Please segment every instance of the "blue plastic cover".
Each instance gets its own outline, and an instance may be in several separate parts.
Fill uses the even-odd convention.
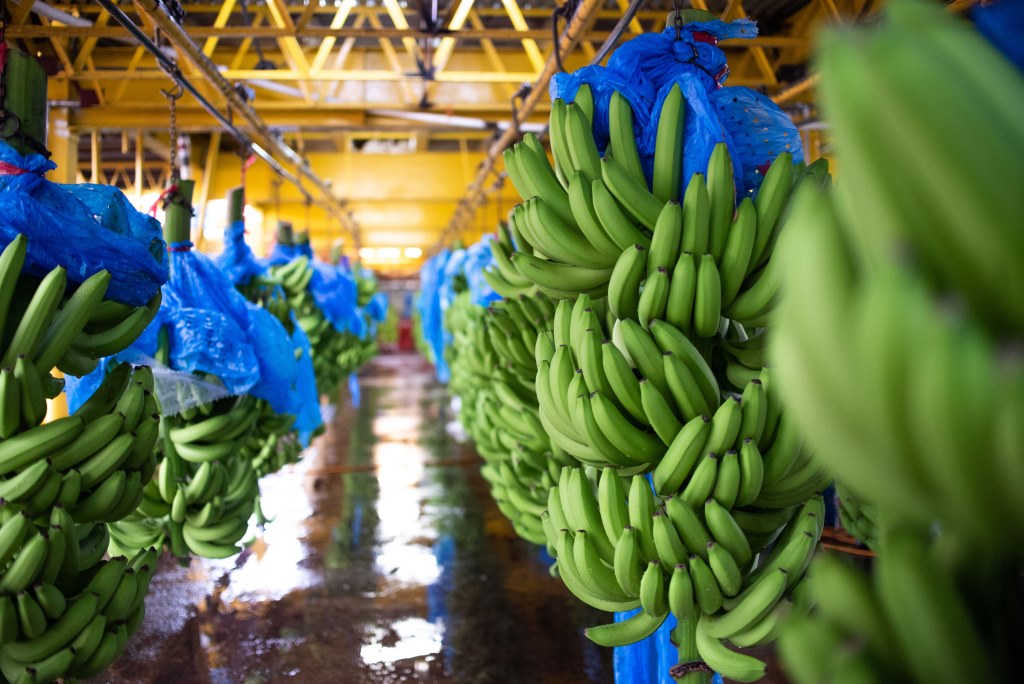
[[[464,273],[469,287],[471,300],[476,305],[485,307],[494,301],[500,300],[501,296],[494,291],[483,276],[484,269],[490,267],[493,263],[493,256],[491,244],[495,237],[491,235],[485,235],[480,241],[470,246],[466,251],[466,258],[464,264]]]
[[[999,0],[974,7],[969,13],[970,18],[974,21],[978,31],[1009,59],[1019,70],[1024,71],[1024,40],[1020,40],[1024,32],[1024,3],[1019,0]]]
[[[351,403],[354,408],[359,408],[361,404],[361,393],[358,374],[354,372],[349,374],[348,379],[348,387]]]
[[[215,258],[215,262],[235,285],[245,285],[253,278],[264,274],[267,268],[267,263],[257,258],[249,245],[245,242],[245,226],[244,221],[235,221],[228,226],[224,234],[224,251]]]
[[[293,313],[292,318],[293,325],[292,348],[302,350],[297,369],[294,394],[294,408],[288,412],[297,416],[293,428],[299,433],[300,444],[308,446],[313,432],[323,424],[318,390],[316,385],[311,346],[308,337],[298,324]]]
[[[299,364],[294,353],[295,347],[291,338],[281,321],[264,308],[246,301],[250,323],[249,335],[256,345],[257,359],[259,366],[259,381],[250,389],[250,394],[268,402],[277,414],[295,414],[298,410],[294,388],[299,371]]]
[[[675,27],[668,27],[663,32],[640,35],[619,47],[609,58],[607,67],[589,66],[570,74],[555,74],[550,85],[550,97],[573,101],[580,84],[589,83],[594,99],[594,135],[600,150],[604,149],[608,134],[608,113],[612,91],[618,90],[632,106],[638,147],[642,162],[650,182],[657,129],[662,103],[674,85],[678,84],[686,100],[684,157],[680,196],[693,173],[706,173],[708,159],[716,144],[726,142],[733,160],[735,179],[741,196],[753,193],[759,186],[768,164],[781,152],[790,151],[795,161],[801,161],[803,156],[799,133],[789,117],[769,99],[748,88],[723,86],[728,74],[725,52],[715,44],[715,39],[754,37],[758,34],[755,22],[745,19],[730,22],[712,21],[684,25],[677,40]]]
[[[357,284],[352,276],[332,265],[311,257],[310,264],[314,272],[310,281],[309,290],[316,304],[328,322],[339,332],[351,331],[358,335],[362,332],[362,323],[356,309],[357,295]]]
[[[46,180],[42,174],[57,167],[39,154],[22,155],[0,140],[0,248],[5,247],[21,232],[29,241],[24,271],[41,277],[58,265],[66,268],[68,281],[80,283],[104,268],[112,274],[106,295],[108,299],[135,306],[147,303],[168,278],[168,258],[159,223],[134,209],[120,191],[113,187],[89,184],[61,185]]]
[[[445,334],[443,323],[444,312],[441,302],[440,290],[444,279],[445,266],[451,254],[447,249],[442,251],[426,260],[420,271],[421,285],[421,294],[417,301],[417,308],[420,315],[423,340],[430,348],[433,354],[436,373],[439,381],[447,383],[450,377],[450,371],[444,358]]]
[[[168,328],[170,339],[170,366],[177,370],[214,374],[233,395],[248,392],[260,380],[260,363],[256,353],[256,341],[252,337],[248,303],[211,259],[202,253],[185,249],[170,252],[170,279],[163,289],[163,302],[158,316],[132,347],[152,357],[156,352],[158,332],[162,326]],[[192,245],[185,242],[180,248]]]
[[[670,614],[664,623],[653,635],[637,643],[613,649],[613,662],[614,676],[616,684],[674,684],[678,681],[669,674],[670,669],[679,662],[678,650],[671,640],[671,632],[677,625],[675,617]],[[614,621],[620,622],[640,612],[642,608],[615,614]],[[715,673],[712,679],[712,684],[724,684],[721,674]]]

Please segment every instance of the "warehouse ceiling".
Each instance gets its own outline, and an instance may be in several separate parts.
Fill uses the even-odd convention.
[[[566,23],[561,0],[229,0],[202,2],[160,0],[226,80],[235,85],[275,134],[309,160],[315,172],[329,180],[363,230],[365,244],[413,244],[425,247],[445,228],[489,142],[510,120],[522,85],[534,82],[551,57],[554,38]],[[66,155],[78,179],[112,183],[141,196],[166,184],[169,136],[168,76],[149,52],[96,1],[7,0],[7,39],[39,58],[50,77],[50,99],[76,149]],[[756,39],[723,41],[731,69],[728,85],[751,86],[774,97],[803,121],[814,117],[807,66],[815,29],[823,23],[860,19],[876,11],[883,0],[682,0],[681,5],[709,9],[728,20],[748,16],[757,19],[761,33]],[[175,103],[176,131],[188,134],[196,177],[205,176],[200,202],[218,197],[241,178],[240,148],[194,98],[187,95]],[[310,211],[302,194],[272,182],[270,172],[257,165],[250,170],[249,200],[265,214],[309,221],[315,240],[330,238],[337,221]],[[119,1],[116,5],[166,52],[207,99],[232,116],[223,93],[153,24],[154,0]],[[591,61],[622,15],[630,0],[606,0],[588,21],[589,29],[576,50],[562,61],[568,71]],[[664,28],[673,0],[646,0],[620,40]],[[516,198],[506,189],[479,220],[479,230],[486,230]],[[526,123],[542,127],[549,113],[545,97]]]

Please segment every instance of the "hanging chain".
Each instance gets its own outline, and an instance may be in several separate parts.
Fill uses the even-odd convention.
[[[174,88],[170,91],[161,89],[161,93],[168,99],[169,103],[169,180],[173,182],[178,179],[178,138],[176,118],[176,106],[177,100],[183,96],[184,90],[180,84],[176,84]]]
[[[682,4],[682,0],[673,0],[674,15],[675,39],[677,41],[681,40],[681,33],[683,25],[683,20],[682,13],[683,9]]]

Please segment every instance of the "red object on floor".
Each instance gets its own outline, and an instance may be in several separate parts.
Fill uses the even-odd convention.
[[[398,352],[410,352],[415,349],[412,335],[412,321],[409,319],[401,319],[398,323]]]

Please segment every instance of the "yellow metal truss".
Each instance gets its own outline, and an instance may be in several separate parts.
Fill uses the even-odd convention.
[[[439,0],[437,17],[428,16],[419,0],[224,0],[183,4],[189,34],[226,79],[252,89],[254,109],[296,149],[304,149],[314,173],[331,180],[364,232],[366,245],[411,244],[426,247],[449,227],[499,125],[512,119],[511,99],[522,84],[536,82],[553,50],[552,13],[565,0]],[[169,82],[152,57],[97,4],[85,0],[44,2],[68,18],[65,22],[35,11],[35,0],[7,0],[11,9],[6,37],[45,61],[51,74],[51,146],[61,166],[76,169],[78,178],[116,184],[139,197],[166,182],[168,107],[160,92]],[[728,84],[755,87],[789,106],[800,104],[812,113],[814,77],[805,72],[816,30],[823,24],[858,20],[880,9],[884,0],[781,0],[773,5],[799,7],[753,40],[722,41],[732,70]],[[187,96],[177,104],[177,126],[193,138],[196,175],[200,178],[200,210],[240,180],[240,161],[214,119]],[[249,199],[271,221],[285,217],[301,224],[308,216],[300,193],[273,183],[269,171],[255,166],[249,177]],[[488,229],[517,198],[506,188],[478,188],[482,196],[471,211],[463,210],[454,224],[466,236]],[[593,15],[593,24],[564,64],[569,71],[589,62],[630,0],[606,0]],[[647,0],[621,39],[664,28],[673,0]],[[714,11],[726,19],[746,17],[753,0],[684,0],[683,5]],[[334,239],[335,219],[318,209],[308,213],[314,243]],[[210,101],[227,110],[225,99],[183,58],[180,67]],[[121,5],[150,36],[156,31],[143,10]],[[546,123],[548,100],[542,96],[527,123]],[[112,136],[120,139],[120,149],[103,154]],[[805,143],[817,151],[819,133],[812,131]],[[774,3],[759,0],[755,6],[770,9]],[[54,140],[55,129],[66,139]]]

